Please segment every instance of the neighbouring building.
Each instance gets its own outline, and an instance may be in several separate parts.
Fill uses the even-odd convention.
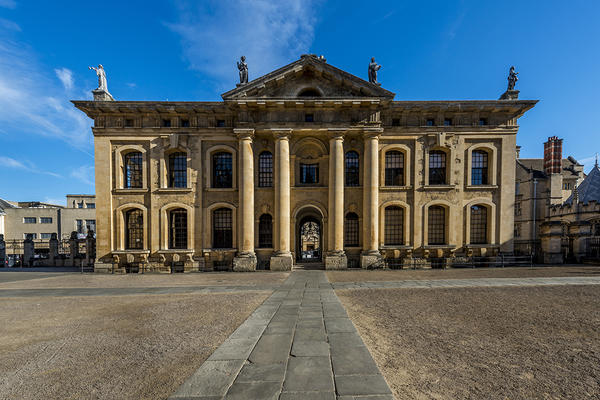
[[[95,101],[72,101],[94,121],[97,222],[97,270],[127,269],[140,264],[151,270],[167,270],[176,264],[184,269],[215,268],[288,270],[295,263],[321,260],[326,268],[381,267],[384,259],[395,258],[428,266],[442,259],[466,255],[492,255],[513,252],[515,173],[517,119],[536,104],[536,100],[518,100],[518,91],[508,91],[498,100],[420,101],[394,101],[394,93],[330,65],[323,58],[305,54],[299,60],[222,94],[223,101],[202,102],[150,101],[116,101],[100,88],[94,91]]]

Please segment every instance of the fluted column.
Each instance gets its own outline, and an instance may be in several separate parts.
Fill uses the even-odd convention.
[[[274,162],[275,170],[275,218],[276,228],[275,253],[271,259],[270,266],[271,270],[290,270],[293,264],[293,258],[290,251],[290,200],[291,187],[290,176],[290,164],[289,137],[292,130],[278,130],[274,132],[275,134],[275,158]]]
[[[343,240],[344,226],[344,161],[343,134],[335,132],[330,139],[329,178],[329,225],[329,239],[328,248],[329,252],[325,258],[325,265],[326,269],[342,269],[347,267],[347,259],[344,253],[344,244]]]
[[[254,251],[254,161],[252,145],[254,134],[254,129],[235,129],[234,132],[238,135],[239,145],[239,203],[238,224],[239,234],[238,253],[234,260],[234,270],[239,271],[256,270],[256,257]]]
[[[361,257],[361,266],[364,268],[372,268],[381,266],[381,257],[379,251],[379,149],[379,130],[376,132],[367,132],[364,139],[364,157],[363,208],[364,233],[363,240],[363,253]]]

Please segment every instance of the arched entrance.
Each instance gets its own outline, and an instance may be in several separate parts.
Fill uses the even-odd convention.
[[[296,258],[298,263],[321,262],[322,258],[322,222],[321,217],[311,213],[311,215],[306,215],[299,219],[296,229],[297,235]]]

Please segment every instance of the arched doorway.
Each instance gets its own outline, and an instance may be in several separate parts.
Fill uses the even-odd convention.
[[[298,263],[321,262],[322,258],[322,223],[321,219],[315,215],[307,215],[299,219],[296,230],[297,234],[296,259]]]

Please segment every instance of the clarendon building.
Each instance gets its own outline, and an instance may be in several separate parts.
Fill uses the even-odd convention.
[[[536,101],[518,100],[518,91],[506,91],[499,100],[455,101],[394,101],[394,93],[332,66],[322,58],[305,54],[299,60],[225,93],[219,102],[113,101],[109,95],[95,92],[95,101],[74,101],[74,105],[94,120],[97,223],[97,271],[143,265],[150,270],[168,271],[175,265],[186,270],[219,268],[289,270],[295,263],[318,262],[331,269],[351,267],[374,268],[384,266],[384,260],[399,260],[425,266],[463,255],[496,255],[513,251],[517,119],[534,106]]]

